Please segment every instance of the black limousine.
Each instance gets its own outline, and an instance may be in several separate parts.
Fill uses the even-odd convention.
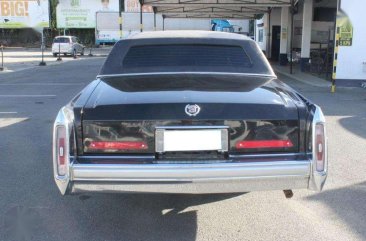
[[[327,148],[324,115],[319,107],[285,84],[278,80],[270,65],[255,42],[249,38],[236,34],[200,31],[158,31],[138,34],[116,43],[101,69],[99,75],[73,99],[59,111],[54,125],[53,146],[54,179],[62,194],[85,192],[133,192],[156,193],[230,193],[263,190],[283,190],[289,194],[294,189],[322,190],[327,176]]]

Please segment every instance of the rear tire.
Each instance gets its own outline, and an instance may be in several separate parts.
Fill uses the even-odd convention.
[[[84,56],[84,48],[82,48],[82,50],[80,54],[82,56]]]
[[[58,54],[57,53],[53,53],[53,57],[57,57]]]

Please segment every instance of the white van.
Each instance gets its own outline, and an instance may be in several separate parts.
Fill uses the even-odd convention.
[[[81,44],[78,38],[74,36],[57,36],[56,38],[55,36],[52,46],[52,53],[55,58],[58,54],[60,54],[76,56],[77,54],[84,55],[84,50],[85,46]]]

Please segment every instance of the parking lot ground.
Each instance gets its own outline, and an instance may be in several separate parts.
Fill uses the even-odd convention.
[[[311,99],[322,107],[326,115],[329,141],[329,175],[324,191],[319,193],[303,190],[294,190],[294,197],[286,200],[282,191],[254,192],[243,194],[209,195],[157,195],[135,194],[87,194],[67,196],[61,196],[53,180],[51,157],[51,132],[54,119],[60,107],[64,105],[95,77],[104,58],[92,58],[86,60],[24,70],[0,75],[0,240],[89,240],[189,240],[294,240],[298,241],[321,240],[366,240],[366,91],[362,89],[338,89],[336,93],[330,93],[327,87],[314,87],[279,74],[279,78]]]
[[[0,74],[10,72],[18,71],[27,69],[32,68],[42,68],[45,66],[39,66],[39,64],[42,60],[42,51],[38,48],[4,48],[3,58],[5,70],[0,72]],[[94,48],[85,48],[85,55],[83,56],[78,55],[76,60],[71,55],[65,56],[62,53],[61,57],[62,61],[57,61],[57,57],[53,56],[50,47],[44,51],[44,57],[43,61],[48,65],[52,65],[59,64],[66,62],[79,60],[83,60],[91,58],[89,55],[91,53],[95,57],[103,57],[107,56],[110,51],[112,47],[110,45],[106,47]],[[1,52],[0,54],[0,66],[2,65]]]

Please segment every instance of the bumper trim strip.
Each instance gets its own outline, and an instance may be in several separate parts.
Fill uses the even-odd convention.
[[[146,164],[142,165],[136,164],[70,164],[70,190],[72,193],[79,192],[133,192],[156,193],[190,193],[194,194],[205,193],[222,193],[243,192],[263,190],[279,190],[303,188],[308,188],[311,166],[311,160],[303,160],[299,161],[278,161],[231,163],[197,164]]]

